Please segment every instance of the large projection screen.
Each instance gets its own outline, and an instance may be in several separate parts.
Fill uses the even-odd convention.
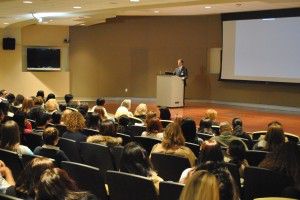
[[[251,19],[223,20],[223,40],[222,63],[220,78],[222,80],[235,80],[258,81],[277,82],[300,83],[300,16],[294,16],[292,17],[274,17]]]

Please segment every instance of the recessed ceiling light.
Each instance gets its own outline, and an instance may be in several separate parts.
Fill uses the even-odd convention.
[[[7,22],[2,23],[5,25],[6,25],[10,24]]]
[[[210,6],[206,6],[203,8],[208,9],[213,8]]]
[[[23,1],[24,4],[32,4],[34,2],[30,1]]]
[[[83,7],[79,6],[75,6],[72,8],[77,9],[81,9]]]
[[[139,2],[141,0],[130,0],[130,2]]]
[[[159,10],[155,10],[154,13],[157,13],[155,14],[159,13]]]

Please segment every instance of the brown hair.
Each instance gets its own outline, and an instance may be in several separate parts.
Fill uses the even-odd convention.
[[[146,116],[145,123],[146,124],[148,124],[151,119],[157,117],[157,114],[155,112],[151,111],[149,111]]]
[[[224,132],[232,132],[232,128],[229,122],[225,121],[226,122],[221,122],[220,125],[220,134],[222,134]]]
[[[67,130],[72,132],[81,131],[85,126],[85,120],[81,113],[80,113],[76,111],[72,111],[69,115],[68,113],[68,117],[66,117],[65,122],[64,122],[67,128]]]
[[[43,98],[40,96],[39,96],[35,98],[34,101],[34,105],[42,105],[44,102]]]
[[[268,129],[266,134],[265,139],[267,143],[267,145],[266,150],[271,151],[275,150],[277,148],[285,142],[285,138],[283,129],[282,124],[276,121],[275,121],[268,124]]]
[[[175,146],[184,146],[185,142],[184,136],[183,136],[180,125],[176,123],[169,123],[165,130],[164,136],[162,142],[162,146],[167,149],[169,149]]]
[[[57,129],[53,127],[49,127],[45,129],[43,133],[43,140],[45,144],[50,145],[55,145],[55,143],[58,139],[59,133]]]
[[[26,112],[24,113],[28,113],[33,106],[34,106],[34,102],[32,98],[25,98],[23,102],[21,111]]]
[[[3,126],[2,126],[0,147],[4,149],[10,150],[13,151],[17,151],[16,147],[20,142],[20,132],[18,124],[14,121],[10,120],[6,122],[5,122]]]
[[[205,118],[208,118],[212,120],[213,121],[215,121],[217,116],[217,111],[214,109],[207,109],[204,115]]]
[[[159,119],[155,117],[155,118],[150,119],[148,123],[147,122],[147,127],[146,129],[148,133],[157,133],[162,132],[163,128],[163,127]]]

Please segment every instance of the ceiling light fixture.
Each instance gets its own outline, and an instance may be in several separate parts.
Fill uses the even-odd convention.
[[[75,6],[72,8],[77,9],[81,9],[83,7],[79,6]]]
[[[32,4],[34,2],[30,1],[23,1],[24,4]]]
[[[136,3],[141,1],[139,0],[130,0],[130,2],[135,2]]]
[[[206,6],[203,8],[208,9],[213,8],[210,6]]]

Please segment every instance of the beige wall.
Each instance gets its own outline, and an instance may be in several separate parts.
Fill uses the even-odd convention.
[[[155,97],[156,91],[156,74],[162,71],[173,70],[176,65],[176,60],[180,57],[184,58],[190,74],[188,81],[187,94],[187,99],[198,99],[236,102],[265,104],[300,107],[300,87],[296,85],[255,83],[218,81],[218,74],[210,74],[209,71],[215,71],[215,65],[213,70],[209,70],[208,63],[210,49],[221,47],[222,39],[222,31],[220,15],[213,16],[171,17],[122,17],[112,20],[108,23],[87,27],[71,27],[70,32],[71,42],[70,46],[71,90],[75,95],[92,97],[101,96],[108,96],[117,97],[121,96],[144,97]],[[124,92],[125,87],[129,89],[128,94]]]
[[[34,95],[38,89],[44,90],[46,94],[53,92],[58,96],[62,96],[66,93],[70,91],[70,76],[68,70],[68,45],[63,43],[64,38],[69,38],[69,28],[60,26],[42,26],[32,25],[22,28],[16,27],[5,29],[0,29],[1,46],[2,46],[2,37],[12,37],[16,38],[16,49],[12,51],[3,50],[1,47],[0,52],[0,89],[4,88],[13,93],[18,94],[23,94],[27,96]],[[62,49],[63,54],[62,58],[63,68],[62,72],[29,72],[25,70],[26,61],[25,56],[25,46],[54,46]]]

